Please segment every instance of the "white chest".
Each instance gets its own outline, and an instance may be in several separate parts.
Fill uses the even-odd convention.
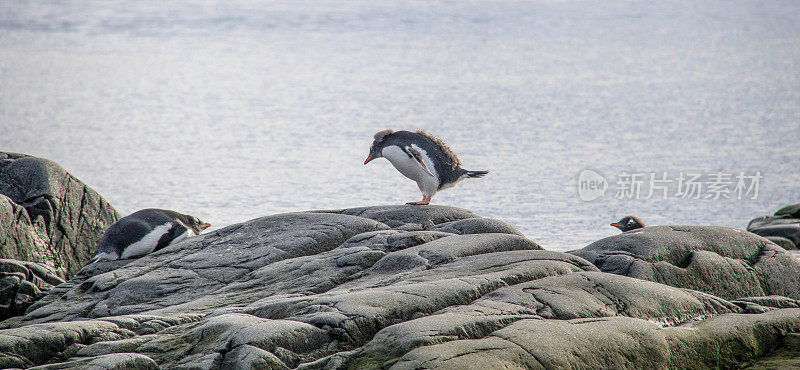
[[[422,154],[423,161],[434,177],[427,173],[423,167],[414,158],[410,156],[398,146],[388,146],[382,149],[381,154],[402,174],[408,178],[418,182],[427,182],[431,180],[438,180],[435,178],[436,174],[433,163],[428,159],[425,151],[417,147],[412,144],[412,146]]]

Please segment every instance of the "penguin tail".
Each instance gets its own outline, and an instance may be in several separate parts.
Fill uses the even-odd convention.
[[[488,171],[467,171],[466,176],[466,178],[481,178],[490,172]]]

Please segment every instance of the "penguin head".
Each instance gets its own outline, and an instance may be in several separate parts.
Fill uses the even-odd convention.
[[[187,215],[187,226],[191,228],[195,233],[199,235],[202,231],[211,226],[211,224],[201,221],[199,218],[192,216]]]
[[[377,132],[374,136],[374,140],[371,147],[369,154],[364,163],[365,165],[374,159],[382,157],[382,150],[386,144],[386,137],[393,133],[393,130],[389,129],[385,129]]]
[[[609,225],[619,228],[623,232],[645,227],[646,226],[643,221],[639,218],[635,216],[630,215],[625,217],[618,221]]]

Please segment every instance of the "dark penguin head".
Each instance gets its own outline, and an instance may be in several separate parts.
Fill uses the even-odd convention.
[[[202,221],[196,217],[182,214],[178,214],[178,218],[180,219],[182,223],[199,235],[202,231],[211,226],[211,224]]]
[[[382,150],[387,143],[386,137],[394,132],[390,129],[386,129],[377,132],[374,136],[374,140],[370,148],[369,154],[364,163],[365,165],[371,161],[375,159],[383,157]]]
[[[636,229],[645,227],[646,226],[643,221],[639,218],[635,216],[630,215],[622,218],[619,222],[611,223],[610,225],[618,228],[624,232]]]

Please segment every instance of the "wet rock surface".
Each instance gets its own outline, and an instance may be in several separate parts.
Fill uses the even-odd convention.
[[[25,315],[0,322],[0,367],[82,368],[167,367],[211,369],[228,368],[459,368],[481,366],[488,368],[629,367],[736,367],[757,359],[782,346],[787,334],[800,332],[800,304],[791,285],[798,273],[788,271],[779,248],[755,235],[723,229],[662,230],[629,244],[603,242],[572,254],[547,251],[502,221],[483,218],[462,209],[440,206],[380,206],[338,210],[304,212],[263,217],[186,240],[136,260],[108,261],[89,265],[30,307]],[[714,279],[740,280],[744,288],[707,281],[693,285],[685,283],[702,275],[664,274],[672,270],[705,271],[718,266],[722,260],[730,267],[711,274]],[[669,249],[658,249],[660,237],[670,241]],[[613,256],[624,256],[628,269]]]
[[[0,258],[12,259],[39,263],[53,270],[61,278],[69,278],[89,261],[103,232],[120,217],[117,212],[99,194],[67,172],[60,166],[52,161],[22,154],[0,152],[0,226]]]

